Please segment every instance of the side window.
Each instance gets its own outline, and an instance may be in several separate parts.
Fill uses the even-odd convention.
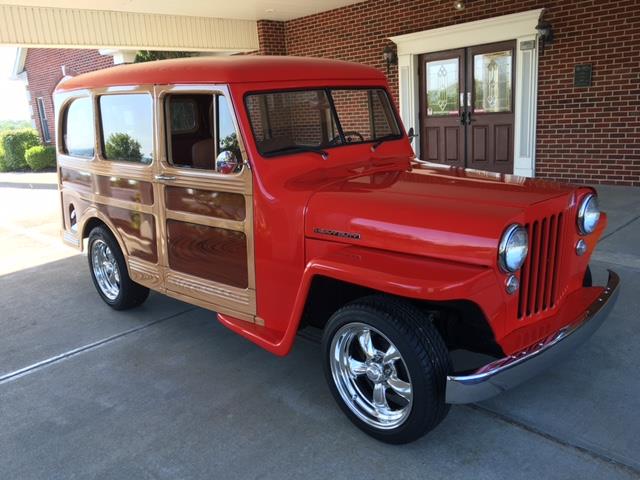
[[[153,126],[152,97],[147,94],[114,94],[112,95],[104,95],[99,98],[100,115],[102,135],[102,153],[104,158],[108,160],[151,164],[153,157]]]
[[[185,94],[168,94],[164,104],[167,129],[167,146],[169,163],[177,167],[207,170],[216,170],[216,159],[221,152],[228,151],[234,154],[240,165],[235,171],[240,171],[242,161],[237,134],[230,109],[226,98],[222,95],[202,94]]]
[[[62,148],[63,152],[72,156],[90,158],[94,157],[94,144],[95,140],[94,131],[94,122],[92,102],[89,97],[75,99],[71,102],[64,112],[62,133],[63,131]]]

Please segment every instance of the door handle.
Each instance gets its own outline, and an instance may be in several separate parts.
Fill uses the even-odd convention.
[[[160,181],[172,181],[176,179],[176,177],[175,176],[160,174],[159,175],[155,175],[155,180]]]
[[[467,124],[467,112],[463,110],[460,116],[460,124],[463,125],[463,126]]]

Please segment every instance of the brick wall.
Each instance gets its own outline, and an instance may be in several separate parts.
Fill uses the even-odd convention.
[[[30,93],[32,114],[42,139],[42,125],[36,102],[37,97],[42,97],[44,101],[46,117],[49,124],[51,143],[55,143],[54,109],[52,95],[56,85],[63,78],[62,65],[66,66],[68,72],[75,74],[80,74],[113,66],[113,58],[109,56],[101,56],[97,50],[81,49],[64,49],[30,48],[27,53],[25,64],[25,69],[27,73],[28,89]]]
[[[585,0],[568,2],[564,0],[469,0],[464,12],[455,12],[450,0],[372,0],[334,10],[285,22],[259,22],[260,53],[323,57],[355,61],[387,71],[382,56],[384,46],[391,44],[387,37],[545,7],[547,11],[544,17],[551,22],[556,36],[554,44],[547,46],[540,58],[539,75],[536,176],[579,182],[620,184],[640,186],[640,71],[636,54],[640,46],[640,11],[636,0]],[[581,63],[593,64],[593,86],[588,88],[573,88],[573,67]],[[397,96],[398,87],[397,66],[388,75],[393,93]],[[282,35],[286,46],[282,52]]]
[[[257,23],[258,38],[260,47],[258,53],[262,55],[286,55],[285,36],[285,22],[265,20],[259,20]]]

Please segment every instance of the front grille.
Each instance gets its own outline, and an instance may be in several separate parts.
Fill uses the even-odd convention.
[[[521,286],[519,294],[518,313],[518,319],[538,314],[554,307],[557,299],[560,250],[562,243],[563,221],[564,213],[558,213],[534,221],[525,225],[529,238],[529,252],[521,273]]]

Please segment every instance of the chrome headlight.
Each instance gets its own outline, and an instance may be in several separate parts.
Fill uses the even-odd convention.
[[[582,235],[586,235],[591,233],[596,229],[600,216],[600,211],[596,194],[589,194],[584,198],[579,207],[577,219],[577,225],[579,230]]]
[[[498,262],[501,269],[505,272],[514,272],[521,268],[526,258],[528,251],[528,235],[526,230],[521,225],[513,224],[508,227],[503,235],[499,245],[498,254]]]

